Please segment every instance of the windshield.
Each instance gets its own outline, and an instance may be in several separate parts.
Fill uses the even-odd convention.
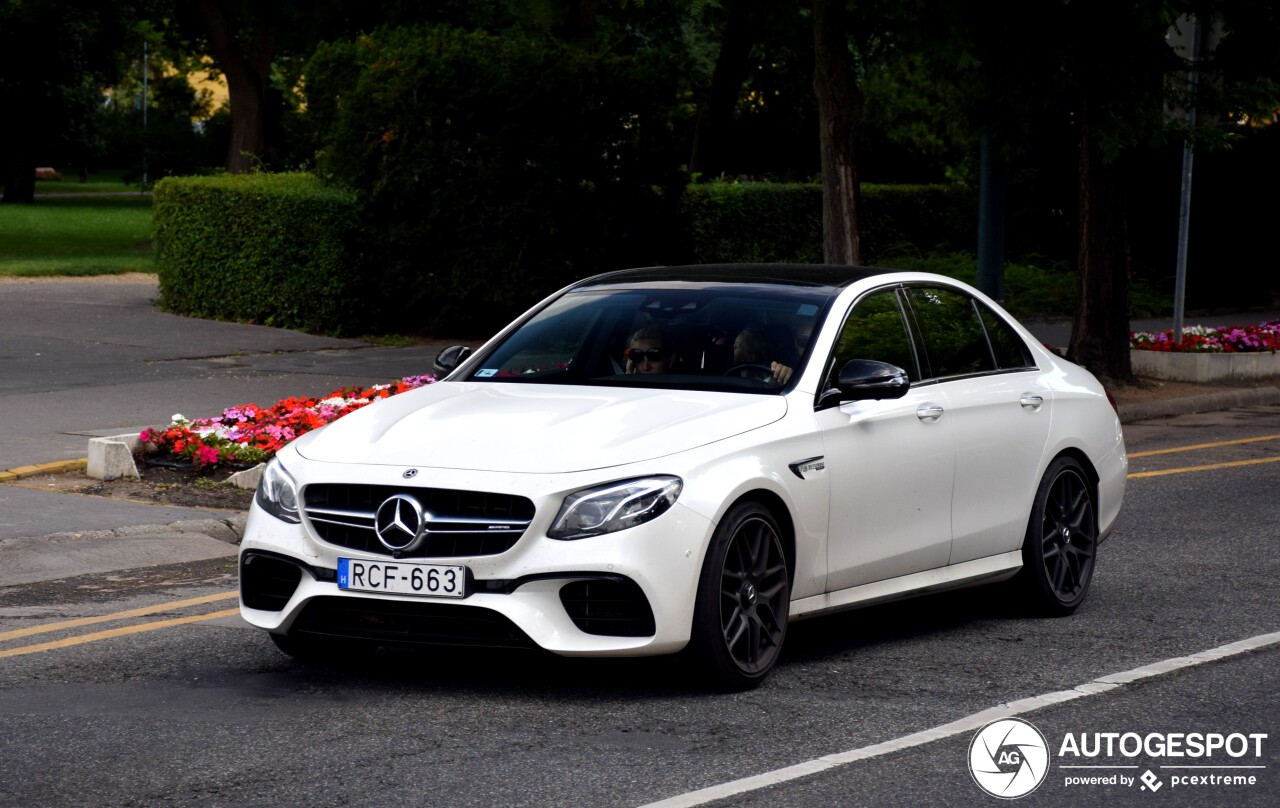
[[[482,381],[613,386],[617,385],[722,390],[757,393],[779,392],[798,376],[808,355],[812,337],[830,305],[831,289],[758,284],[689,284],[652,288],[594,289],[569,292],[534,315],[483,357],[467,380]]]

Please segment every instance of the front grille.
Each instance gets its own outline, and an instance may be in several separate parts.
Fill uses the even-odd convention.
[[[579,629],[585,633],[594,635],[628,637],[644,637],[654,635],[656,630],[654,617],[649,604],[640,587],[630,579],[618,577],[577,581],[567,584],[560,589],[560,599],[568,615]]]
[[[296,564],[275,556],[249,552],[242,559],[240,573],[240,586],[242,599],[247,607],[267,611],[280,611],[285,607],[300,583],[303,570]]]
[[[368,553],[386,555],[392,554],[378,539],[374,525],[378,507],[394,494],[408,494],[419,502],[426,518],[426,536],[421,546],[405,556],[438,557],[459,557],[495,555],[509,550],[525,532],[534,515],[534,504],[527,498],[504,494],[438,489],[346,484],[311,484],[304,489],[304,512],[320,539],[331,544]]]
[[[510,648],[536,648],[535,643],[504,615],[486,608],[427,602],[422,603],[345,597],[316,597],[309,601],[293,625],[291,633],[371,640],[379,643],[413,645],[459,645]]]

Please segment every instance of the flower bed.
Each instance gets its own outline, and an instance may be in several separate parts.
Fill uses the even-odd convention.
[[[296,437],[323,426],[374,401],[414,389],[436,381],[432,375],[408,376],[387,384],[377,384],[365,390],[357,387],[339,389],[319,398],[287,398],[270,407],[251,404],[228,408],[219,416],[192,421],[176,413],[167,427],[143,430],[139,437],[142,442],[153,447],[161,454],[190,463],[197,470],[206,470],[220,465],[235,466],[253,465],[267,460]]]
[[[1181,340],[1173,341],[1172,332],[1132,332],[1130,339],[1132,369],[1138,375],[1169,380],[1203,383],[1218,382],[1237,382],[1248,383],[1256,379],[1280,376],[1280,320],[1257,325],[1222,327],[1193,326],[1184,329]]]
[[[1219,353],[1274,352],[1280,349],[1280,320],[1256,325],[1221,327],[1191,326],[1183,329],[1181,341],[1174,341],[1172,331],[1153,332],[1130,332],[1130,347],[1135,350],[1170,352]]]

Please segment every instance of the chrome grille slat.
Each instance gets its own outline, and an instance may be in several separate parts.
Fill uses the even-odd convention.
[[[391,552],[378,540],[375,527],[377,508],[394,494],[410,494],[421,504],[426,521],[426,534],[422,546],[406,557],[450,557],[496,555],[510,549],[526,531],[534,515],[533,502],[523,497],[495,493],[395,486],[313,483],[303,489],[303,511],[320,540],[339,546],[387,556]]]

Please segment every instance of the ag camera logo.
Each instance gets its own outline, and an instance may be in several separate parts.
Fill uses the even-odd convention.
[[[1007,718],[988,723],[974,736],[969,749],[969,767],[975,783],[988,794],[1003,799],[1015,799],[1031,793],[1043,783],[1049,770],[1049,752],[1046,740],[1036,727],[1028,722],[1017,718]]]

